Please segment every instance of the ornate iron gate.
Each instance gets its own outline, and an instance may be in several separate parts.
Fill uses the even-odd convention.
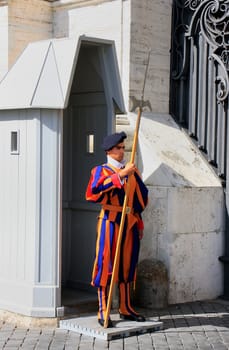
[[[187,129],[190,136],[194,138],[198,146],[205,154],[209,162],[213,165],[225,188],[227,213],[226,220],[225,253],[220,259],[224,263],[224,294],[229,299],[229,182],[229,86],[229,0],[173,0],[172,34],[171,49],[171,78],[170,101],[170,112],[176,121]]]
[[[209,162],[216,167],[218,175],[223,179],[226,179],[227,147],[228,123],[227,124],[228,112],[229,76],[229,0],[173,0],[173,7],[172,41],[171,50],[171,81],[170,112],[176,120],[187,128],[190,135],[197,140],[198,147],[205,152]]]

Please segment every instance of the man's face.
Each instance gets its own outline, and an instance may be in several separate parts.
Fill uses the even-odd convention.
[[[109,156],[117,161],[121,162],[124,158],[125,148],[125,144],[126,143],[122,142],[120,143],[115,146],[110,150],[107,151],[107,153]]]

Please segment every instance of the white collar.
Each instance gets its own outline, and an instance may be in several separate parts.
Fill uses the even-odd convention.
[[[121,169],[124,165],[125,167],[125,160],[124,160],[121,162],[118,161],[114,159],[108,155],[107,156],[107,163],[110,164],[116,168]]]

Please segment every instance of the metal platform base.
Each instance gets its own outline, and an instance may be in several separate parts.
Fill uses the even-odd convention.
[[[97,320],[97,316],[87,316],[76,318],[61,320],[59,327],[65,329],[77,332],[86,335],[105,340],[111,340],[125,337],[129,337],[135,335],[161,330],[163,327],[163,323],[159,321],[148,319],[144,322],[140,322],[120,320],[119,315],[115,314],[116,315],[110,315],[113,323],[113,328],[104,328],[99,325]]]

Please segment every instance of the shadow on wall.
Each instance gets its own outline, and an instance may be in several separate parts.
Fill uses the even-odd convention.
[[[161,115],[149,113],[143,113],[139,133],[138,162],[138,166],[143,178],[144,182],[149,186],[186,187],[221,187],[221,183],[207,162],[203,157],[198,149],[183,131],[179,128],[170,115]],[[130,123],[134,128],[136,121],[136,114],[130,113]]]
[[[183,175],[178,173],[173,169],[165,163],[161,163],[160,165],[151,175],[144,179],[144,183],[147,185],[163,186],[168,187],[193,187],[194,185],[193,183],[186,179]],[[143,171],[143,164],[141,160],[139,162],[139,168],[140,172]],[[139,158],[141,159],[141,155]]]
[[[165,266],[161,261],[153,259],[145,259],[138,263],[136,286],[134,293],[134,302],[137,306],[150,309],[158,309],[166,307],[168,303],[168,274],[167,270]]]
[[[142,110],[144,111],[148,111],[152,112],[152,108],[151,104],[149,100],[146,100],[142,101],[138,99],[134,96],[130,96],[130,105],[129,110],[132,112],[137,112],[139,106],[142,106]]]
[[[144,112],[142,115],[142,123],[144,123],[144,119],[153,122],[155,127],[154,129],[158,129],[158,135],[155,131],[150,142],[146,147],[148,152],[150,152],[150,166],[152,170],[144,179],[145,185],[151,185],[175,187],[191,187],[195,186],[194,183],[187,179],[183,174],[173,167],[166,163],[167,161],[177,164],[176,168],[182,167],[187,168],[192,166],[184,157],[181,150],[174,148],[174,144],[169,145],[166,136],[163,141],[163,131],[170,133],[170,128],[179,133],[180,128],[173,120],[169,114],[168,116],[157,114],[159,115],[154,114],[152,120],[152,113]],[[146,149],[139,147],[138,152],[139,155],[138,160],[138,166],[141,173],[143,173],[144,169],[143,158],[145,163],[145,157],[143,157],[143,152],[146,152]],[[147,143],[147,135],[144,133],[145,140]],[[164,147],[162,146],[164,141]],[[147,166],[149,170],[149,164]]]

